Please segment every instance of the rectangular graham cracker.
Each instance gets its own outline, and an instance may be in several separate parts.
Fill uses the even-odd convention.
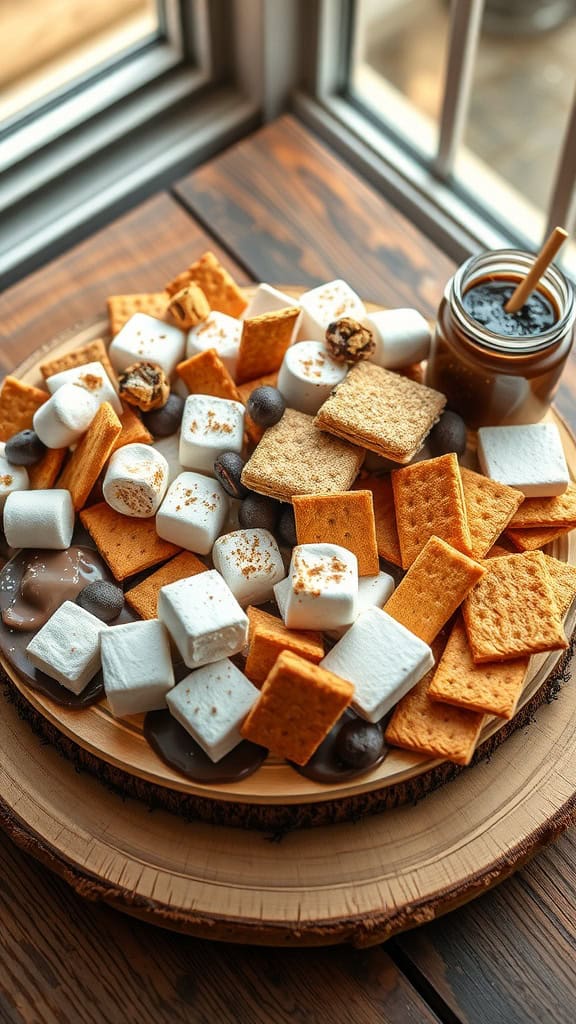
[[[288,408],[279,422],[267,430],[242,472],[242,482],[246,487],[284,502],[290,501],[295,494],[335,493],[348,490],[360,470],[365,454],[362,449],[326,434],[316,428],[312,417]]]
[[[513,659],[550,650],[561,650],[568,646],[543,552],[537,551],[491,559],[485,562],[486,574],[464,601],[463,611],[468,640],[475,663]]]
[[[120,417],[121,431],[114,444],[112,452],[125,445],[135,443],[146,444],[152,444],[154,439],[152,435],[145,426],[138,414],[132,407],[127,404],[123,403],[123,412]]]
[[[221,264],[213,252],[207,251],[202,257],[191,265],[166,285],[166,290],[171,297],[192,282],[196,283],[203,291],[212,309],[235,317],[240,317],[247,305],[247,301],[244,297],[241,290],[230,274]]]
[[[454,452],[437,458],[424,461],[394,472],[391,477],[394,496],[396,520],[403,567],[408,569],[431,536],[439,537],[460,551],[470,554],[472,545],[458,461]]]
[[[100,362],[113,383],[116,384],[116,377],[108,355],[107,349],[102,339],[95,339],[82,347],[71,350],[63,355],[50,360],[40,365],[40,370],[45,380],[58,373],[92,362]]]
[[[572,526],[562,526],[558,527],[526,528],[508,528],[506,531],[506,536],[517,550],[524,551],[538,550],[550,543],[570,533],[573,528]]]
[[[430,645],[447,621],[486,572],[486,568],[438,538],[432,537],[426,544],[384,607],[385,611],[416,635]]]
[[[307,762],[351,701],[354,691],[353,685],[330,672],[285,649],[281,652],[263,684],[260,697],[252,707],[240,730],[243,737],[268,748],[274,755],[286,758],[302,766]]]
[[[142,313],[160,319],[164,318],[169,301],[169,297],[166,291],[152,293],[143,293],[116,295],[108,297],[107,301],[110,329],[110,334],[114,337],[135,313]]]
[[[548,570],[552,587],[560,615],[563,617],[569,609],[576,595],[576,567],[546,554],[542,553]]]
[[[446,403],[445,396],[425,386],[363,360],[354,366],[321,407],[315,419],[315,426],[343,439],[360,445],[398,463],[408,462],[420,449],[429,431],[439,418]]]
[[[126,592],[125,597],[128,604],[144,619],[157,619],[157,604],[159,591],[163,586],[195,575],[208,570],[207,568],[193,552],[183,551],[136,586]]]
[[[239,348],[236,370],[236,380],[241,383],[279,370],[286,351],[291,343],[296,323],[300,315],[300,307],[288,307],[277,311],[262,314],[244,321]]]
[[[475,664],[469,646],[463,621],[459,618],[455,624],[447,643],[444,653],[434,673],[427,693],[431,699],[473,711],[481,712],[508,719],[514,715],[517,703],[522,691],[530,660],[527,656],[509,661]]]
[[[281,620],[263,613],[267,617],[259,619],[249,615],[250,626],[249,633],[249,650],[244,672],[250,680],[259,686],[263,683],[274,665],[279,654],[284,650],[288,650],[317,665],[324,656],[324,646],[321,633],[313,631],[298,631],[288,629]]]
[[[358,576],[373,576],[379,573],[379,564],[372,494],[370,490],[354,490],[335,494],[294,495],[293,500],[297,540],[298,544],[329,543],[337,544],[350,550],[358,559]]]
[[[510,525],[510,529],[525,528],[558,527],[564,526],[576,527],[576,485],[572,483],[564,493],[553,497],[541,498],[526,498],[512,518]]]
[[[242,398],[228,370],[215,349],[208,349],[183,361],[177,365],[176,372],[191,394],[202,394],[243,403]]]
[[[102,556],[110,568],[116,580],[120,581],[135,574],[165,561],[182,550],[175,545],[159,538],[156,532],[154,517],[141,519],[124,516],[103,502],[80,511],[80,520],[90,534]]]
[[[435,672],[433,667],[401,700],[394,710],[385,732],[385,739],[388,744],[419,753],[449,760],[462,765],[470,764],[485,718],[483,713],[466,710],[432,701],[428,693],[429,686]],[[441,655],[442,645],[434,644],[433,651],[436,661]]]
[[[248,399],[253,390],[261,386],[267,386],[277,387],[278,374],[276,373],[267,374],[253,380],[247,381],[238,385],[238,391],[242,402],[245,406]],[[258,426],[252,419],[246,410],[245,417],[245,428],[251,443],[256,444],[260,441],[264,434],[265,428]]]
[[[4,380],[0,393],[0,441],[6,441],[16,433],[26,429],[31,429],[33,425],[33,416],[37,410],[50,396],[47,392],[26,383],[14,377],[9,375]]]
[[[40,490],[52,488],[60,472],[68,451],[67,447],[60,449],[48,449],[42,458],[35,464],[27,467],[30,484],[30,488]]]
[[[372,492],[378,555],[397,566],[401,566],[401,555],[397,528],[392,485],[390,476],[379,477],[362,473],[353,485],[353,490],[360,489],[366,489]]]
[[[476,558],[483,558],[503,532],[524,499],[521,492],[461,466],[460,470],[469,529],[472,543],[471,555]]]
[[[75,510],[83,508],[97,479],[112,451],[122,428],[120,420],[109,403],[104,402],[99,408],[92,422],[69,459],[58,481],[57,486],[69,490]]]

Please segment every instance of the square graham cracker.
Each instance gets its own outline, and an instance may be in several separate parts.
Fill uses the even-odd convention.
[[[110,568],[116,580],[121,581],[135,574],[165,561],[182,550],[175,545],[159,538],[156,532],[154,518],[140,519],[124,516],[103,502],[80,511],[80,520],[90,534],[102,556]]]
[[[157,604],[159,591],[163,586],[198,574],[208,569],[193,552],[183,551],[136,586],[126,592],[125,597],[128,604],[144,619],[157,619]]]
[[[370,490],[372,494],[378,555],[397,566],[401,566],[401,558],[392,485],[390,476],[375,476],[362,473],[353,485],[352,490]]]
[[[48,449],[40,460],[36,463],[27,467],[30,484],[30,489],[49,489],[53,487],[62,467],[68,452],[67,448],[59,449]]]
[[[460,471],[468,523],[472,544],[471,555],[476,558],[483,558],[503,532],[524,499],[523,493],[461,466]]]
[[[243,404],[243,400],[228,370],[215,349],[208,349],[183,361],[177,365],[176,372],[191,394],[202,394],[214,397],[236,401]]]
[[[545,558],[542,552],[538,551],[493,558],[485,562],[486,574],[464,601],[463,612],[467,635],[474,662],[479,663],[512,659],[547,651],[564,649],[568,646]]]
[[[240,730],[243,737],[269,749],[272,754],[291,760],[302,766],[308,761],[353,698],[354,685],[285,649],[278,657],[263,685],[260,696],[250,711]]]
[[[572,526],[561,526],[557,527],[525,528],[508,528],[506,531],[506,537],[511,541],[513,546],[520,551],[531,551],[540,549],[550,543],[570,533],[573,528]]]
[[[111,453],[122,429],[121,422],[109,403],[104,402],[99,408],[92,422],[69,459],[58,481],[57,486],[69,490],[75,510],[83,508],[98,477]]]
[[[514,715],[518,700],[522,692],[530,660],[527,656],[509,661],[475,664],[469,646],[463,621],[459,618],[456,622],[449,638],[443,655],[434,673],[427,693],[431,699],[473,711],[481,712],[508,719]]]
[[[576,526],[576,485],[572,483],[564,493],[553,497],[531,498],[526,498],[512,518],[510,525],[511,529],[571,526]]]
[[[337,493],[349,489],[361,467],[365,453],[362,449],[326,434],[316,428],[312,417],[288,408],[279,422],[267,430],[242,472],[242,482],[246,487],[284,502],[289,502],[295,494]]]
[[[239,317],[247,306],[247,301],[231,275],[222,265],[214,253],[208,251],[166,285],[166,290],[171,297],[192,282],[198,285],[204,293],[212,310],[222,312],[234,317]]]
[[[398,463],[408,462],[420,449],[429,431],[439,418],[446,403],[445,396],[425,386],[363,360],[354,366],[318,411],[315,421],[317,427],[341,438],[360,445]]]
[[[0,395],[0,441],[6,441],[15,434],[26,429],[32,429],[33,423],[33,417],[38,408],[50,397],[49,393],[26,383],[10,375],[4,379]]]
[[[79,348],[73,350],[40,365],[40,370],[44,379],[61,372],[93,362],[100,362],[114,385],[116,382],[116,376],[109,358],[107,350],[103,340],[99,338],[94,340]]]
[[[107,302],[110,330],[110,334],[114,337],[135,313],[143,313],[161,320],[166,314],[169,298],[166,291],[152,293],[140,293],[109,296]]]
[[[296,322],[300,314],[300,307],[288,307],[277,311],[265,313],[244,321],[238,354],[236,370],[236,381],[241,383],[279,370],[286,351],[291,344]]]
[[[249,635],[249,649],[244,672],[252,682],[259,686],[264,682],[282,651],[287,650],[314,664],[318,664],[324,656],[324,646],[321,633],[313,631],[298,631],[288,629],[281,620],[269,615],[264,619],[255,619],[249,615],[250,624]]]
[[[576,595],[576,567],[546,554],[542,553],[545,561],[546,566],[560,615],[563,617],[569,609]]]
[[[358,561],[358,575],[363,576],[373,576],[379,573],[379,564],[372,494],[370,490],[354,490],[335,494],[294,495],[293,500],[297,540],[298,544],[325,543],[333,543],[348,549],[355,555]]]
[[[400,470],[394,471],[391,476],[396,514],[396,520],[403,567],[408,569],[431,536],[435,536],[444,540],[453,547],[467,554],[471,553],[472,545],[458,461],[454,452],[440,457],[420,462]]]
[[[117,438],[111,451],[115,451],[124,445],[136,443],[145,444],[152,444],[154,439],[150,432],[145,426],[138,414],[132,407],[123,402],[123,412],[120,417],[121,431]]]
[[[426,643],[430,644],[465,598],[485,574],[486,568],[437,537],[432,537],[426,544],[385,605],[384,610]]]

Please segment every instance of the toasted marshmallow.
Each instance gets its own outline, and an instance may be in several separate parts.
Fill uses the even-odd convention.
[[[249,711],[259,696],[259,691],[231,661],[223,659],[194,671],[169,692],[166,699],[170,712],[199,745],[213,762],[218,762],[241,742],[240,727]]]
[[[248,633],[248,619],[220,574],[213,569],[204,573],[169,584],[160,589],[158,600],[158,617],[167,627],[186,665],[190,668],[196,668],[239,653],[245,645]]]
[[[154,515],[159,507],[168,486],[169,466],[163,455],[150,445],[135,443],[126,445],[116,450],[110,458],[103,483],[103,496],[108,505],[122,514],[138,518],[147,518]]]
[[[49,448],[65,448],[76,443],[89,427],[99,407],[99,402],[93,394],[74,384],[63,384],[51,397],[38,408],[33,418],[33,427],[40,440]]]
[[[168,633],[163,624],[156,619],[111,626],[101,637],[101,655],[104,686],[108,703],[114,716],[121,717],[165,708],[167,694],[174,684],[174,675]]]
[[[333,322],[344,317],[349,317],[358,321],[364,323],[367,313],[365,306],[357,294],[342,280],[338,279],[317,287],[302,294],[299,299],[303,314],[299,335],[300,340],[309,340],[324,341],[327,328]]]
[[[206,320],[188,332],[186,350],[187,357],[191,357],[209,349],[215,349],[232,377],[235,377],[236,366],[242,329],[242,321],[218,311],[212,311]]]
[[[74,509],[69,491],[61,489],[15,491],[7,496],[4,506],[3,517],[4,530],[8,546],[16,548],[31,548],[63,550],[70,546],[74,527]]]
[[[385,368],[393,369],[407,366],[427,358],[429,351],[431,339],[430,327],[424,317],[414,309],[389,309],[370,313],[366,318],[365,322],[373,334],[376,346],[372,361]]]
[[[187,468],[212,475],[215,460],[225,451],[241,453],[244,436],[244,406],[238,402],[194,393],[186,399],[181,427],[179,453],[180,463]]]
[[[73,602],[67,600],[54,612],[46,623],[37,633],[28,645],[26,652],[33,665],[48,675],[74,694],[79,695],[100,668],[100,635],[109,628],[99,619]]]
[[[275,539],[267,529],[255,529],[237,530],[220,537],[214,544],[212,551],[212,557],[215,569],[219,571],[242,607],[261,604],[272,599],[274,585],[285,577],[284,563]]]
[[[46,379],[46,386],[52,395],[65,384],[75,384],[92,394],[100,406],[103,402],[108,402],[120,417],[123,412],[123,407],[115,388],[102,363],[97,361],[88,363],[62,371],[51,376]]]
[[[303,341],[289,347],[286,352],[279,371],[277,386],[284,398],[287,406],[310,415],[315,415],[322,404],[326,401],[335,385],[341,382],[346,375],[348,367],[333,360],[322,343],[318,341]]]
[[[136,362],[151,362],[161,367],[167,378],[171,377],[178,363],[184,358],[185,340],[183,332],[176,327],[143,313],[136,313],[126,323],[114,338],[109,347],[109,356],[115,370],[120,372]]]
[[[286,626],[291,629],[326,630],[348,625],[356,619],[358,596],[358,567],[356,555],[341,546],[329,544],[306,544],[294,547],[288,577],[274,587],[274,592],[281,615]]]
[[[198,554],[208,554],[219,534],[222,530],[229,514],[229,498],[219,482],[201,474],[185,472],[179,475],[170,486],[156,517],[156,531],[161,538]]]

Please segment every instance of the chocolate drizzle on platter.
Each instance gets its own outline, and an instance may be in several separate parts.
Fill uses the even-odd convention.
[[[216,764],[209,758],[191,736],[167,710],[147,712],[144,722],[144,734],[149,744],[162,759],[171,767],[195,782],[214,784],[239,781],[256,771],[267,757],[268,752],[265,748],[244,740]]]

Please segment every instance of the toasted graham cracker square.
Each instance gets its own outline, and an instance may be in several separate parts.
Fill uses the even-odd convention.
[[[68,452],[67,448],[59,449],[48,449],[42,458],[35,464],[27,467],[30,484],[30,488],[42,490],[52,488],[60,472],[66,456]]]
[[[512,546],[505,546],[501,542],[492,546],[485,556],[485,559],[489,559],[497,557],[507,556],[514,553]]]
[[[432,537],[428,541],[384,607],[385,611],[416,635],[430,645],[442,628],[486,571],[485,567],[436,537]]]
[[[315,425],[321,429],[362,446],[396,462],[406,463],[418,452],[431,428],[437,421],[446,403],[445,396],[423,385],[366,361],[362,361],[354,366],[321,407],[315,419]]]
[[[166,291],[154,293],[141,293],[110,296],[107,301],[110,328],[110,332],[113,338],[135,313],[143,313],[163,320],[167,309],[169,297]]]
[[[570,533],[573,528],[572,526],[561,526],[559,527],[525,528],[508,528],[506,531],[506,536],[511,541],[515,548],[521,551],[528,551],[537,550]]]
[[[467,516],[472,543],[471,555],[476,558],[483,558],[501,534],[524,499],[524,495],[519,491],[461,466],[460,470]]]
[[[100,362],[113,383],[116,384],[116,377],[110,361],[106,347],[102,339],[94,339],[94,340],[61,356],[55,358],[40,365],[40,371],[45,379],[58,373],[67,370],[93,362]]]
[[[207,568],[193,552],[183,551],[136,586],[125,593],[125,598],[129,605],[144,619],[157,619],[157,604],[159,591],[163,586],[195,575],[208,570]]]
[[[544,555],[538,551],[491,559],[485,562],[486,572],[483,578],[465,600],[463,611],[468,640],[475,663],[512,659],[545,651],[566,649],[567,642]]]
[[[123,412],[120,417],[121,431],[114,444],[112,452],[125,445],[135,443],[148,444],[152,444],[153,440],[153,436],[147,429],[134,408],[123,402]]]
[[[33,424],[33,416],[37,410],[50,396],[47,392],[19,380],[12,376],[7,376],[4,380],[0,394],[0,441],[6,441],[15,434],[25,429],[31,429]]]
[[[187,387],[189,392],[193,394],[203,394],[215,397],[242,402],[242,398],[228,370],[215,349],[208,349],[183,361],[177,365],[176,371]]]
[[[262,684],[273,667],[280,653],[286,649],[314,664],[318,664],[324,656],[324,646],[321,633],[313,631],[298,631],[288,629],[281,620],[271,616],[266,616],[266,620],[255,621],[249,617],[250,622],[248,655],[244,671],[248,678],[257,685]]]
[[[514,515],[510,523],[510,528],[535,528],[557,526],[576,526],[576,485],[572,482],[563,494],[546,498],[526,498]]]
[[[155,531],[155,518],[140,519],[124,516],[103,502],[84,509],[80,512],[80,520],[90,534],[103,558],[107,563],[116,579],[121,580],[167,560],[180,551],[177,546],[159,538]]]
[[[58,487],[69,490],[75,510],[83,508],[97,479],[112,451],[122,428],[120,420],[109,403],[104,402],[98,410],[88,429],[76,447],[58,481]]]
[[[278,375],[276,371],[275,373],[267,374],[257,378],[238,385],[238,391],[240,395],[240,399],[245,406],[248,399],[253,390],[261,386],[277,386]],[[256,444],[260,441],[264,434],[265,428],[258,426],[246,411],[245,418],[245,429],[251,441]]]
[[[317,429],[312,417],[288,408],[279,422],[267,430],[242,472],[242,482],[246,487],[281,501],[290,501],[296,494],[335,493],[347,490],[355,479],[362,464],[365,454],[362,449],[330,436]]]
[[[470,553],[472,545],[457,457],[453,452],[438,458],[421,462],[392,473],[392,483],[398,533],[403,567],[409,567],[430,537],[435,536],[443,539],[452,546],[465,553]]]
[[[358,561],[358,572],[360,576],[374,576],[379,572],[379,564],[372,494],[370,490],[356,490],[332,494],[294,495],[293,502],[297,538],[298,544],[329,543],[340,545],[353,552]]]
[[[240,341],[236,371],[236,378],[239,383],[252,380],[256,377],[278,371],[287,349],[291,343],[296,322],[300,314],[300,307],[288,307],[277,311],[267,313],[245,320]]]
[[[527,656],[509,661],[475,664],[469,646],[463,621],[459,618],[454,626],[443,655],[433,675],[427,694],[431,699],[466,709],[495,715],[509,720],[515,712],[518,700],[522,692],[530,660]]]
[[[576,567],[546,554],[542,553],[550,577],[550,581],[560,615],[563,617],[569,609],[576,595]]]
[[[401,566],[401,558],[392,485],[390,476],[379,477],[372,475],[362,475],[354,482],[352,490],[365,489],[372,491],[378,555],[397,566]]]
[[[289,759],[302,766],[308,761],[352,699],[355,687],[349,682],[289,651],[281,652],[265,681],[259,698],[251,709],[240,730],[243,737],[268,748],[276,756]]]
[[[231,275],[221,264],[213,252],[207,251],[200,259],[193,263],[166,286],[166,290],[171,297],[191,282],[195,283],[203,290],[212,310],[222,312],[234,317],[239,317],[247,305],[247,301]]]

